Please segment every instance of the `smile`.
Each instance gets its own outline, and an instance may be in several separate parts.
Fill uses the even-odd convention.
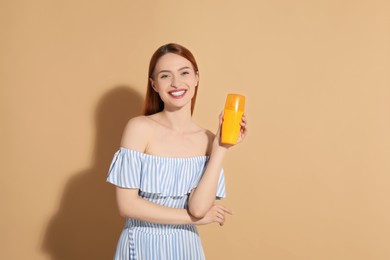
[[[186,90],[177,90],[169,92],[170,95],[174,97],[179,97],[184,96],[184,94],[188,91]]]

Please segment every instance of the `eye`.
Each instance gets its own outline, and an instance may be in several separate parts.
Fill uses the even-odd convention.
[[[161,74],[159,78],[162,79],[168,78],[170,76],[167,74]]]
[[[184,76],[185,75],[187,75],[191,73],[188,71],[184,71],[180,74]]]

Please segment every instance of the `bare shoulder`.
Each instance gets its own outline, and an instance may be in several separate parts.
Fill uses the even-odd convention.
[[[214,140],[215,134],[211,131],[207,129],[204,129],[204,132],[208,139],[212,141]]]
[[[151,120],[146,116],[140,116],[132,118],[128,121],[123,132],[121,143],[121,146],[141,152],[144,152],[147,146],[148,142],[151,132],[152,127],[151,126]]]

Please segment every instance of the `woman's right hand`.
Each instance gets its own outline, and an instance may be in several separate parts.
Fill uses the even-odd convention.
[[[216,203],[214,203],[214,204],[209,210],[203,218],[199,219],[195,224],[202,225],[214,223],[218,223],[221,226],[223,226],[226,219],[226,214],[232,215],[232,211],[224,206]]]

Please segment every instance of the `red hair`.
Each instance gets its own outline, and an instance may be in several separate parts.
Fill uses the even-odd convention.
[[[155,67],[159,59],[163,56],[168,53],[172,53],[181,56],[190,61],[193,66],[195,73],[198,73],[198,67],[195,59],[192,53],[186,48],[178,44],[172,43],[164,45],[157,49],[151,58],[149,65],[148,80],[147,89],[144,106],[143,115],[149,115],[154,114],[160,112],[164,109],[164,104],[159,95],[152,87],[151,83],[151,79],[153,79],[153,75]],[[193,112],[197,94],[198,87],[196,86],[194,95],[191,101],[191,116]]]

